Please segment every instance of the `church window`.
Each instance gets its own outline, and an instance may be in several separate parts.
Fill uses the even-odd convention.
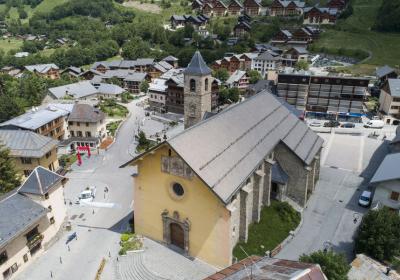
[[[196,81],[193,79],[191,79],[190,82],[190,91],[195,91],[196,89]]]
[[[179,197],[183,196],[184,192],[184,190],[181,184],[177,183],[175,183],[172,185],[172,189],[175,195]]]
[[[208,78],[206,78],[205,81],[205,91],[208,91],[209,83]]]

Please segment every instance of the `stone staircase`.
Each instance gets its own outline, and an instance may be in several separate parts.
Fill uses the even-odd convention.
[[[120,280],[169,280],[169,279],[161,277],[148,270],[145,266],[143,260],[144,256],[144,252],[136,252],[134,253],[129,253],[125,256],[120,256],[118,262],[116,262],[117,274],[117,278]]]

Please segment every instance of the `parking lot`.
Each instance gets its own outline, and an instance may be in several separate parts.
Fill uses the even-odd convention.
[[[303,253],[307,254],[322,249],[327,246],[336,251],[345,253],[349,261],[353,259],[353,238],[362,216],[368,209],[358,206],[358,199],[362,191],[369,188],[369,181],[387,152],[388,139],[384,141],[382,130],[378,139],[368,137],[370,130],[365,129],[355,130],[350,129],[348,134],[337,133],[335,128],[329,133],[318,133],[325,140],[321,158],[321,174],[316,190],[311,197],[306,208],[303,212],[303,223],[298,233],[277,256],[281,258],[295,260]],[[388,127],[383,130],[388,136],[394,131],[395,127]],[[357,221],[353,222],[356,217]]]

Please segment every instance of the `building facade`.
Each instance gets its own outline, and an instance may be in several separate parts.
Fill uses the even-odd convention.
[[[68,125],[70,134],[70,138],[64,141],[64,145],[69,144],[71,149],[82,146],[88,146],[92,148],[96,148],[102,141],[107,135],[106,125],[105,120],[105,114],[98,109],[90,105],[86,104],[75,104],[75,105],[68,119]]]
[[[331,114],[335,116],[352,114],[359,117],[363,112],[363,108],[362,104],[366,97],[369,79],[361,78],[338,77],[322,76],[315,76],[291,74],[278,74],[277,95],[298,109],[302,111],[318,112],[322,114]]]
[[[381,88],[381,92],[379,98],[379,108],[380,114],[384,120],[386,124],[393,124],[398,125],[400,122],[400,79],[392,79],[388,78]]]
[[[136,232],[177,249],[186,255],[200,259],[218,268],[230,265],[232,261],[232,251],[237,242],[247,240],[249,225],[259,221],[262,207],[270,205],[271,199],[296,201],[301,207],[305,206],[319,179],[319,157],[323,141],[269,92],[264,91],[208,119],[203,120],[180,134],[160,144],[144,154],[138,156],[123,166],[136,165],[138,172],[134,177],[135,225]]]
[[[10,150],[10,155],[17,169],[21,176],[26,177],[38,166],[42,166],[50,170],[55,171],[59,169],[59,164],[57,156],[57,147],[58,141],[54,140],[51,138],[40,135],[30,131],[20,130],[0,130],[0,143]]]
[[[18,192],[8,195],[0,201],[0,210],[2,214],[0,218],[0,269],[3,279],[9,279],[28,266],[35,259],[42,254],[52,239],[60,229],[66,216],[66,207],[64,203],[64,199],[63,186],[65,178],[42,167],[37,167],[26,180],[21,187]]]

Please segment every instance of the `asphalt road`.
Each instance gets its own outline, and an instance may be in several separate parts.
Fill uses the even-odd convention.
[[[63,279],[67,280],[94,279],[97,270],[103,257],[109,259],[116,256],[119,248],[118,244],[121,232],[125,231],[128,227],[128,221],[131,216],[133,205],[133,190],[131,174],[133,173],[133,168],[120,169],[119,166],[132,158],[128,149],[134,147],[134,131],[137,130],[138,120],[144,118],[144,110],[136,105],[137,101],[128,104],[128,108],[131,113],[130,117],[122,124],[115,142],[103,155],[97,155],[84,159],[81,166],[74,165],[73,170],[66,175],[69,179],[64,190],[68,208],[67,215],[72,224],[72,231],[63,233],[58,241],[53,244],[49,249],[32,263],[23,271],[17,275],[16,279],[26,280]],[[102,207],[82,206],[74,204],[80,192],[87,186],[96,186],[97,192],[95,200]],[[110,263],[107,263],[103,279],[114,279]],[[67,236],[73,232],[77,232],[77,240],[73,240],[66,246]],[[103,193],[105,185],[109,190],[108,194]],[[68,205],[71,200],[72,205]]]

